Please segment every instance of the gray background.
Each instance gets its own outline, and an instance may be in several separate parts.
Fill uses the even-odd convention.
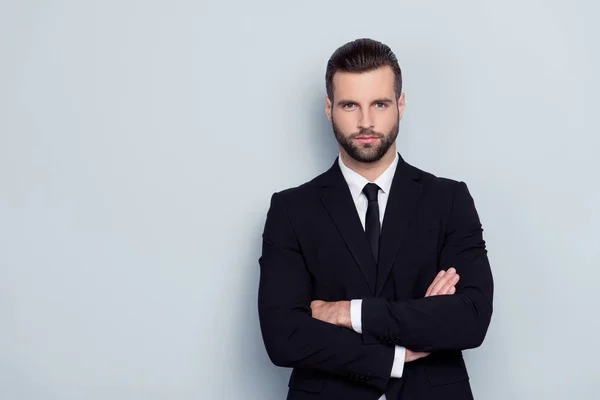
[[[598,7],[594,1],[334,1],[322,2],[95,1],[0,1],[0,400],[140,399],[284,399],[289,371],[271,366],[264,350],[257,322],[256,299],[261,232],[271,193],[304,182],[330,166],[338,150],[323,111],[325,63],[335,48],[356,37],[374,37],[392,46],[404,71],[407,105],[398,142],[400,151],[408,161],[437,175],[467,181],[483,222],[496,283],[495,314],[484,346],[465,354],[477,399],[598,399],[598,285],[600,277],[599,94]]]

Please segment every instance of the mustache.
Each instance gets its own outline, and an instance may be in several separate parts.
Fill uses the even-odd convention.
[[[366,137],[375,137],[380,139],[384,139],[386,137],[383,134],[370,129],[364,129],[360,131],[349,136],[350,139],[354,139]]]

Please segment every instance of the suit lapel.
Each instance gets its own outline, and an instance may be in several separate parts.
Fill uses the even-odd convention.
[[[372,292],[375,293],[376,281],[376,265],[364,231],[349,189],[345,181],[338,164],[337,158],[331,169],[321,176],[320,184],[324,187],[321,190],[321,200],[357,263]]]
[[[418,183],[419,172],[407,163],[399,156],[400,158],[393,180],[389,196],[383,221],[380,243],[379,262],[375,295],[379,296],[390,273],[397,254],[410,223],[413,214],[418,203],[422,188],[420,183]]]

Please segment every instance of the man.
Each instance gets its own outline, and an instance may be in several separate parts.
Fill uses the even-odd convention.
[[[461,350],[481,346],[492,316],[493,281],[480,222],[473,200],[464,182],[437,177],[408,164],[397,152],[395,144],[405,104],[400,67],[394,54],[385,44],[369,39],[361,39],[346,44],[335,51],[327,65],[325,110],[340,148],[340,155],[328,171],[305,184],[273,194],[264,229],[258,304],[261,329],[267,353],[275,365],[293,368],[289,383],[288,399],[388,399],[445,399],[460,400],[473,398]]]

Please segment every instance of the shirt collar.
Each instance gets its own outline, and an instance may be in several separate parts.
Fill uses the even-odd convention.
[[[370,182],[364,177],[348,167],[343,163],[341,153],[338,158],[338,164],[350,190],[353,200],[356,201],[362,192],[365,185]],[[399,159],[397,152],[395,158],[392,163],[373,183],[377,184],[384,193],[389,195],[393,179]]]

